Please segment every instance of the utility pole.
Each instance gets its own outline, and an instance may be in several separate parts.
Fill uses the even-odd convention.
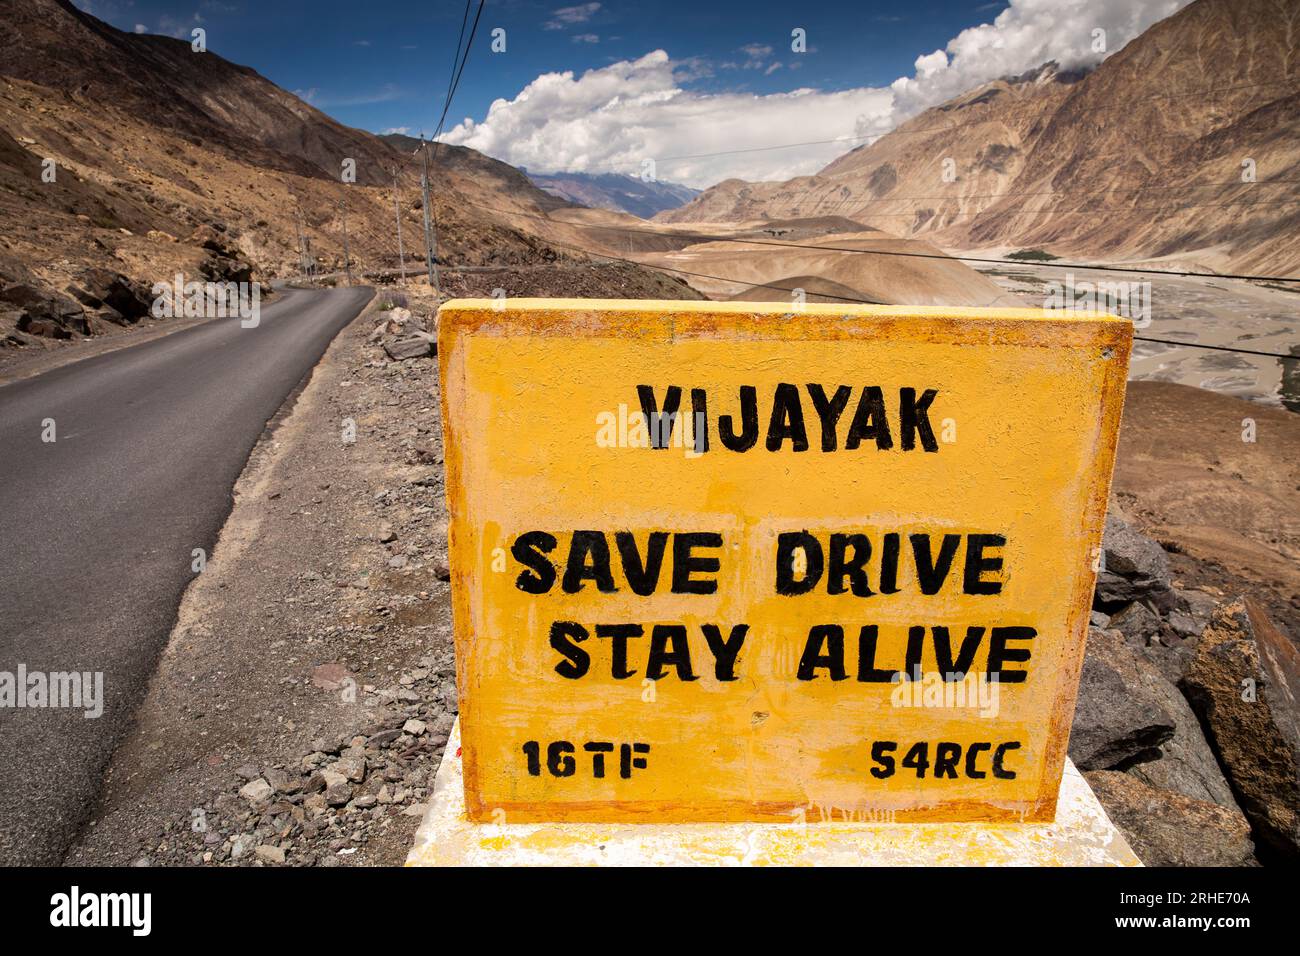
[[[400,206],[398,196],[398,168],[394,165],[393,170],[395,215],[396,219],[397,238],[399,247],[399,263],[402,285],[406,286],[406,274],[405,269]]]
[[[345,200],[340,200],[339,204],[342,215],[343,245],[345,260],[345,268],[347,280],[349,286],[353,285],[353,279],[351,271],[348,238],[347,232],[346,209]]]
[[[298,246],[300,257],[300,273],[305,279],[309,272],[306,248],[304,238],[301,207],[297,207],[296,223]]]
[[[436,295],[440,295],[436,270],[436,243],[433,236],[431,221],[431,210],[430,185],[427,144],[421,135],[422,171],[423,215],[428,277],[431,287]]]

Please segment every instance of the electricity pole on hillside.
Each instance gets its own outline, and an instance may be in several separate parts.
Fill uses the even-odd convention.
[[[421,135],[423,214],[427,269],[429,281],[435,295],[439,295],[436,267],[436,245],[433,235],[431,220],[430,182],[428,160],[428,147]]]
[[[307,255],[304,237],[301,208],[299,207],[296,212],[296,217],[295,221],[297,233],[298,247],[300,258],[300,273],[305,279],[308,274],[308,266]]]
[[[406,275],[404,261],[404,252],[401,222],[401,215],[398,194],[398,168],[394,165],[393,170],[394,192],[394,201],[398,246],[399,244],[399,263],[402,285],[406,286]]]
[[[353,284],[353,279],[351,271],[348,238],[347,232],[346,209],[345,200],[340,200],[339,204],[342,215],[343,247],[345,259],[345,270],[349,287]]]

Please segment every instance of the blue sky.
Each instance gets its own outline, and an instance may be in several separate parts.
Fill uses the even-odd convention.
[[[795,3],[785,0],[700,0],[663,2],[488,0],[447,127],[471,119],[447,138],[534,168],[546,167],[635,172],[641,157],[678,155],[732,143],[783,142],[877,134],[916,110],[1008,70],[1036,65],[1049,55],[1086,53],[1088,25],[1094,22],[1131,34],[1186,0],[907,0]],[[464,7],[462,0],[263,0],[78,0],[78,5],[124,30],[186,36],[194,25],[206,29],[208,48],[237,63],[248,65],[343,122],[373,131],[432,131],[441,108]],[[660,176],[700,185],[730,175],[769,179],[810,171],[856,143],[757,155],[744,159],[682,163]],[[917,86],[905,95],[881,94],[902,77]],[[806,30],[807,51],[791,51],[791,30]],[[947,48],[943,70],[923,76],[936,52]],[[506,52],[492,53],[492,30],[505,29]],[[484,125],[490,107],[499,98],[512,105]],[[640,103],[635,110],[610,104],[611,96]]]

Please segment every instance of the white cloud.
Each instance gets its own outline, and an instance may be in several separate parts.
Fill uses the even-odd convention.
[[[900,78],[890,86],[896,95],[897,115],[904,118],[991,80],[1024,72],[1053,59],[1064,69],[1094,66],[1153,24],[1185,6],[1190,0],[1014,0],[990,23],[966,29],[949,41],[945,48],[916,58],[916,76]],[[1104,37],[1104,51],[1093,48]]]
[[[143,34],[147,33],[147,29],[146,25],[139,23],[134,24],[134,33],[139,34]]]
[[[572,36],[572,42],[579,43],[596,44],[600,42],[600,35],[589,33]]]
[[[673,61],[663,49],[578,75],[570,71],[539,75],[512,99],[496,99],[481,123],[468,118],[443,135],[443,139],[540,172],[567,171],[640,173],[644,159],[655,158],[657,178],[702,187],[733,177],[755,180],[783,179],[811,173],[868,137],[882,134],[913,114],[998,77],[1021,73],[1054,59],[1066,69],[1094,64],[1117,50],[1151,24],[1183,7],[1190,0],[1014,0],[991,23],[963,31],[943,48],[917,57],[914,74],[882,88],[863,87],[831,92],[805,88],[765,95],[736,92],[704,93],[685,88],[692,78],[708,72],[689,61]],[[751,70],[764,64],[773,51],[757,43],[741,49]],[[1094,29],[1106,31],[1106,52],[1094,52]],[[796,148],[759,150],[755,147],[810,142]],[[599,5],[589,4],[565,11],[593,9]]]
[[[468,118],[444,135],[445,141],[467,146],[539,172],[562,170],[640,174],[644,159],[655,159],[659,179],[705,186],[727,176],[783,178],[803,171],[811,154],[824,165],[852,144],[826,144],[818,150],[789,150],[714,157],[682,159],[683,154],[709,153],[781,142],[828,139],[852,134],[854,118],[864,112],[887,114],[893,97],[888,90],[865,89],[828,93],[805,89],[765,96],[743,93],[701,94],[685,90],[667,53],[659,49],[634,61],[620,62],[576,76],[572,71],[540,75],[512,100],[495,100],[482,124]]]
[[[394,134],[409,135],[411,127],[405,126],[401,126],[399,127],[392,127],[382,130],[381,135],[389,135]]]
[[[597,2],[590,2],[584,4],[556,9],[551,12],[551,19],[543,24],[545,30],[559,30],[570,26],[587,22],[601,9],[601,4]]]
[[[762,67],[766,60],[773,52],[772,46],[755,43],[751,43],[739,48],[739,52],[746,53],[747,60],[740,67],[744,69],[756,69]]]

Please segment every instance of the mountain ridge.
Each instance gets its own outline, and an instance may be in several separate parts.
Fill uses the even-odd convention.
[[[1300,5],[1266,0],[1198,0],[1150,28],[1085,75],[1061,74],[1047,65],[1016,77],[993,81],[921,113],[871,144],[848,152],[813,175],[778,183],[720,183],[680,209],[658,215],[662,222],[731,222],[838,213],[911,237],[926,237],[946,248],[1005,250],[1037,246],[1062,255],[1131,262],[1176,257],[1218,271],[1300,272],[1300,249],[1292,239],[1300,224],[1300,166]],[[1242,182],[1243,162],[1253,160],[1258,182]]]

